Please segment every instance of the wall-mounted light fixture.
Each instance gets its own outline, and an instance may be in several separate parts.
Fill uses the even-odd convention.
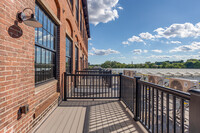
[[[33,10],[30,8],[25,8],[23,11],[17,14],[17,18],[20,23],[24,22],[24,24],[31,27],[38,28],[42,27],[42,24],[35,19],[35,16]],[[24,14],[25,10],[27,10],[28,9],[32,11],[32,14],[30,16],[26,16],[25,12]]]

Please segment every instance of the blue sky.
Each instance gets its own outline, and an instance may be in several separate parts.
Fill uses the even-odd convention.
[[[200,59],[200,7],[199,9],[200,1],[198,0],[88,0],[89,16],[90,21],[91,39],[89,42],[89,62],[92,64],[99,64],[108,60],[117,61],[124,63],[143,63],[147,61],[153,62],[157,61],[176,60],[184,60],[192,58]]]

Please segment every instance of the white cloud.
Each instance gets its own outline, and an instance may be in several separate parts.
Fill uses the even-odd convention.
[[[198,50],[200,49],[200,42],[194,42],[190,45],[183,45],[175,48],[169,51],[170,52],[188,52]]]
[[[117,7],[116,7],[119,1],[120,0],[88,0],[88,9],[90,22],[95,25],[96,25],[102,22],[102,23],[106,23],[108,22],[116,19],[119,18],[118,11],[117,12]],[[118,8],[119,10],[119,7]]]
[[[164,28],[161,27],[154,30],[155,34],[155,35],[150,34],[152,33],[146,32],[140,33],[139,36],[135,36],[135,35],[128,39],[129,42],[144,42],[142,43],[147,44],[143,41],[146,40],[156,40],[160,38],[164,38],[168,39],[173,38],[186,38],[190,37],[195,38],[200,37],[200,22],[195,24],[189,23],[177,24],[173,24],[168,27],[164,27]],[[164,43],[171,44],[180,44],[183,42],[177,41],[168,41]],[[161,41],[162,43],[162,40]]]
[[[146,44],[140,37],[136,36],[132,36],[130,39],[129,37],[127,41],[123,41],[122,44],[126,45],[130,45],[128,44],[135,42],[140,42],[145,44],[146,46]]]
[[[141,33],[139,34],[140,38],[149,40],[153,40],[155,37],[151,34],[148,32],[144,33]]]
[[[121,59],[126,59],[126,57],[124,56],[121,56],[117,58]]]
[[[114,54],[118,54],[121,52],[114,50],[110,49],[104,50],[106,49],[97,49],[93,47],[92,48],[90,55],[101,55],[99,56],[105,55]]]
[[[195,59],[200,59],[200,55],[188,55],[190,56],[186,55],[162,55],[160,56],[156,55],[152,55],[146,58],[150,59],[154,58],[152,59],[166,59],[170,60],[168,59],[175,60],[180,60]]]
[[[133,36],[127,40],[130,42],[143,42],[144,44],[144,42],[141,38],[136,36]]]
[[[132,52],[136,54],[141,54],[142,52],[142,50],[140,49],[134,49]]]
[[[181,44],[183,42],[177,41],[170,41],[171,44]]]
[[[157,35],[154,35],[158,38],[171,38],[178,37],[182,38],[193,37],[197,38],[196,37],[200,36],[200,23],[198,23],[195,25],[194,25],[190,23],[186,23],[182,24],[172,24],[171,26],[164,28],[159,28],[153,31],[157,33]]]
[[[136,49],[135,48],[132,52],[135,54],[147,53],[148,51],[149,50]]]
[[[89,56],[93,56],[95,54],[91,53],[88,53]]]
[[[122,44],[127,45],[129,45],[129,42],[127,41],[123,41]]]
[[[162,53],[164,51],[156,49],[151,51],[158,53]]]
[[[93,38],[88,38],[88,41],[91,41],[92,39]]]
[[[123,10],[123,7],[119,6],[121,7],[118,7],[118,9]]]
[[[90,43],[88,44],[91,46],[94,44]]]
[[[146,58],[153,59],[151,58],[156,59],[154,58],[159,59],[167,59],[171,58],[171,56],[165,55],[159,55],[161,56],[157,55],[152,55]]]

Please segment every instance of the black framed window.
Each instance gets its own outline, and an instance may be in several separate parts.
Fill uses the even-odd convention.
[[[79,0],[76,0],[76,19],[78,25],[79,22]]]
[[[56,77],[56,41],[55,41],[57,36],[56,35],[57,27],[54,23],[44,11],[36,4],[35,8],[35,12],[36,18],[43,26],[42,28],[35,28],[35,83],[38,84],[46,81],[51,79],[55,79]]]
[[[78,70],[78,47],[75,46],[75,70]]]
[[[67,36],[66,39],[66,71],[67,73],[71,73],[72,65],[71,67],[72,60],[71,62],[72,48],[72,43],[71,38],[70,40]]]

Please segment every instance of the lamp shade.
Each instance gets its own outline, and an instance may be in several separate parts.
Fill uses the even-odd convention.
[[[23,21],[25,25],[26,24],[28,26],[36,28],[38,28],[42,27],[42,24],[35,19],[34,14],[31,14],[31,18],[27,19]]]

